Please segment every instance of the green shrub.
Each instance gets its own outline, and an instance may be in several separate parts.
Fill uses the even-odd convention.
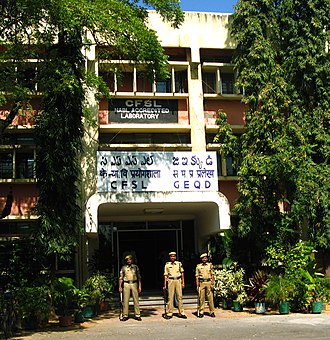
[[[76,306],[79,295],[79,289],[75,286],[72,278],[66,277],[60,277],[55,280],[52,295],[53,300],[53,304],[55,308],[56,313],[59,315],[69,315],[73,310]]]
[[[115,284],[116,286],[116,281],[113,275],[106,275],[99,272],[96,272],[88,278],[83,286],[81,296],[81,301],[85,304],[92,305],[111,297],[114,290]]]
[[[270,275],[268,282],[266,283],[265,294],[266,301],[267,301],[273,304],[277,304],[285,302],[289,302],[293,299],[295,291],[295,286],[293,281],[289,278],[285,276],[279,275]]]
[[[25,287],[16,288],[15,295],[17,310],[22,319],[26,319],[35,318],[39,326],[40,325],[48,321],[49,316],[51,309],[51,290],[48,285],[44,284],[39,286]]]
[[[235,300],[243,304],[247,301],[247,297],[245,279],[245,272],[243,268],[239,268],[237,263],[233,263],[232,265],[225,268],[215,268],[215,284],[214,291],[217,298]]]

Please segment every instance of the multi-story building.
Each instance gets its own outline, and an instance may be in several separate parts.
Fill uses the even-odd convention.
[[[70,269],[80,281],[88,276],[87,262],[101,261],[117,274],[123,256],[127,251],[135,253],[149,289],[155,287],[162,276],[163,264],[169,250],[175,250],[185,263],[188,278],[192,279],[196,255],[201,251],[207,250],[207,241],[210,236],[230,228],[230,212],[238,195],[236,187],[236,173],[230,157],[225,158],[221,151],[221,145],[213,142],[218,128],[216,121],[219,109],[227,113],[228,121],[236,133],[243,133],[245,107],[241,102],[242,90],[235,86],[235,73],[231,62],[235,45],[228,33],[230,14],[185,12],[185,21],[179,29],[175,29],[161,19],[155,12],[150,11],[149,24],[157,33],[169,61],[169,78],[165,80],[152,79],[144,77],[143,66],[124,60],[103,60],[99,58],[100,51],[96,45],[86,52],[87,66],[104,78],[111,92],[111,99],[101,99],[97,103],[91,93],[90,108],[98,119],[98,127],[86,126],[86,153],[82,162],[83,174],[82,189],[85,199],[83,203],[86,233],[76,257],[76,265]],[[32,212],[38,197],[34,172],[35,154],[33,140],[33,120],[25,116],[18,119],[8,133],[0,148],[0,211],[11,198],[8,193],[13,192],[13,202],[10,214],[0,220],[1,237],[16,237],[26,233],[36,217]],[[25,70],[27,81],[31,72],[30,68]],[[38,96],[34,105],[38,107]]]

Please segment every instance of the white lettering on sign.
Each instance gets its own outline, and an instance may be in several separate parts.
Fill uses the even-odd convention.
[[[158,108],[156,107],[160,108],[163,106],[158,104],[157,105],[157,100],[144,100],[138,99],[132,100],[134,99],[129,99],[125,101],[126,106],[129,107],[134,107],[136,108],[141,107],[145,107],[149,108],[151,107]]]
[[[216,152],[199,152],[197,153],[189,152],[116,152],[99,151],[97,155],[98,165],[98,174],[97,179],[99,192],[111,192],[130,191],[134,192],[151,191],[218,191],[217,158]]]
[[[111,99],[109,102],[109,111],[108,122],[143,123],[178,123],[178,100],[172,99],[171,100],[165,99],[143,99],[131,98],[129,99]]]

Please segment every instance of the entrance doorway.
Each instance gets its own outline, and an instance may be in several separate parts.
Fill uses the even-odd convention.
[[[140,269],[142,278],[142,286],[143,290],[161,289],[163,284],[163,272],[165,263],[168,261],[168,253],[171,251],[176,251],[178,255],[178,260],[182,262],[185,270],[186,281],[188,285],[193,280],[194,276],[193,269],[196,263],[194,228],[194,221],[160,221],[126,222],[111,222],[110,225],[99,225],[99,246],[100,256],[111,253],[113,262],[112,272],[117,276],[124,261],[124,258],[128,253],[133,255]]]
[[[118,249],[119,259],[129,253],[133,254],[139,267],[143,281],[143,287],[147,289],[156,288],[161,288],[163,283],[163,270],[164,264],[168,258],[167,253],[172,250],[177,251],[178,248],[176,231],[166,230],[168,231],[144,231],[118,232]]]

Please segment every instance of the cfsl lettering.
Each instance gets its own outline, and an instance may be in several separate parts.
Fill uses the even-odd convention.
[[[157,104],[157,100],[153,100],[147,99],[148,100],[136,99],[128,99],[125,101],[125,105],[128,107],[136,107],[134,108],[142,107],[151,108],[151,107],[158,108],[156,107],[160,108],[163,107],[159,104]]]

